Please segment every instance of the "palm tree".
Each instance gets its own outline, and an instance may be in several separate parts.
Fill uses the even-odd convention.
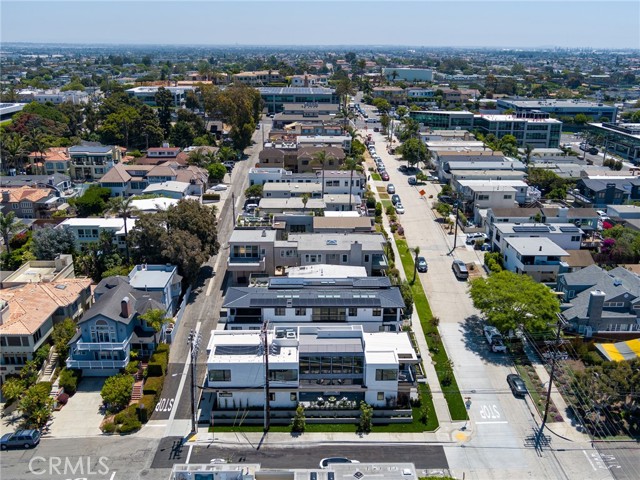
[[[20,169],[21,160],[27,152],[23,138],[21,135],[14,133],[6,134],[2,139],[2,150],[6,153],[8,161],[8,165],[12,165],[19,173]]]
[[[126,260],[128,265],[130,261],[128,238],[127,218],[131,218],[132,215],[137,212],[137,208],[133,207],[131,204],[133,197],[123,198],[125,197],[115,197],[110,200],[109,204],[108,211],[116,216],[124,219],[125,246],[126,252]]]
[[[352,195],[353,177],[353,173],[357,166],[357,162],[351,157],[347,157],[341,169],[348,170],[350,171],[349,195],[349,212],[352,208]]]
[[[161,309],[148,309],[144,314],[140,315],[140,319],[145,321],[146,325],[154,330],[156,334],[162,330],[163,326],[167,323],[172,323],[173,319],[167,316],[165,310]],[[157,343],[157,336],[154,340],[155,343]]]
[[[303,204],[304,210],[302,211],[306,212],[306,208],[308,201],[310,197],[309,193],[305,193],[301,196],[301,200]]]
[[[324,173],[325,167],[325,163],[327,159],[327,152],[323,149],[314,154],[313,159],[311,163],[313,165],[321,165],[322,171],[322,185],[321,190],[322,196],[324,199],[325,188]]]
[[[23,228],[22,224],[15,216],[14,212],[10,212],[6,215],[0,211],[0,235],[1,235],[7,250],[6,263],[8,266],[9,257],[11,252],[10,245],[10,241],[12,236],[18,232]]]
[[[414,268],[413,279],[411,283],[414,284],[416,279],[417,273],[418,255],[419,257],[420,252],[420,248],[421,247],[417,246],[411,250],[414,252]]]
[[[525,156],[524,154],[525,165],[527,165],[528,166],[531,160],[531,156],[533,149],[533,148],[530,144],[526,144],[524,148]]]

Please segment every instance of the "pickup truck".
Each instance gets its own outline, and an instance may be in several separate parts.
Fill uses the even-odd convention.
[[[493,352],[500,352],[504,353],[507,349],[504,344],[503,337],[495,327],[491,326],[484,326],[483,330],[488,344]]]

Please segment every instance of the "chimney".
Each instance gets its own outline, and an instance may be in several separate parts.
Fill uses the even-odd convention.
[[[2,203],[9,203],[11,198],[10,191],[6,190],[4,191],[2,191]]]
[[[130,305],[130,300],[128,296],[127,296],[122,299],[121,304],[121,312],[120,316],[124,318],[128,318],[131,314]]]
[[[602,319],[602,314],[605,298],[606,297],[605,293],[599,290],[595,290],[590,292],[587,314],[588,320],[590,324],[595,321],[598,322]]]

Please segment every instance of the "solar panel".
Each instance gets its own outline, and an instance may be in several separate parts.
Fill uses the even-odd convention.
[[[562,226],[564,227],[560,227],[560,231],[563,232],[576,232],[574,233],[580,232],[580,229],[577,227]]]
[[[524,226],[520,225],[518,226],[514,226],[513,229],[514,232],[535,232],[540,233],[545,232],[549,232],[549,227],[547,226]]]

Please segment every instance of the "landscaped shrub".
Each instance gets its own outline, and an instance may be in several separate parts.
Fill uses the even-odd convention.
[[[143,386],[143,395],[151,395],[155,397],[159,396],[162,390],[164,380],[164,376],[158,376],[154,377],[148,377]]]
[[[132,419],[137,420],[137,405],[134,404],[129,406],[114,416],[114,422],[119,425],[123,423],[128,419]]]
[[[132,375],[137,373],[139,369],[140,362],[138,361],[131,361],[125,368],[125,372]]]
[[[113,433],[116,431],[117,427],[115,423],[111,422],[106,422],[102,425],[101,429],[103,433]]]
[[[70,396],[74,395],[77,389],[78,380],[78,376],[76,372],[72,370],[64,369],[60,372],[58,381],[59,385],[64,389],[65,393]]]
[[[220,200],[220,194],[216,193],[207,193],[202,195],[202,199],[205,200]]]
[[[143,423],[147,422],[156,406],[157,400],[156,396],[152,395],[143,395],[139,401],[138,410],[138,419]]]
[[[147,377],[156,377],[165,375],[167,370],[168,362],[169,350],[168,345],[164,344],[159,345],[154,353],[151,357],[148,366]]]
[[[598,365],[602,364],[604,361],[600,355],[597,352],[593,351],[589,351],[583,358],[584,363],[589,366]]]
[[[130,418],[128,417],[120,426],[118,430],[121,434],[126,434],[134,432],[141,428],[142,424],[137,418]]]

